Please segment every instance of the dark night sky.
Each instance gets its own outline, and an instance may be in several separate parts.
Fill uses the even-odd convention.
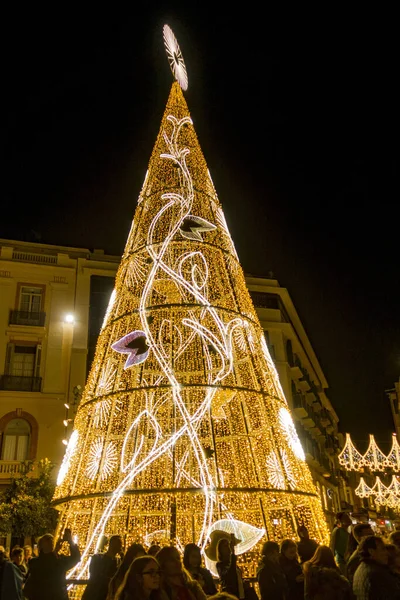
[[[245,272],[261,275],[272,269],[281,284],[289,290],[330,385],[328,394],[340,418],[341,431],[350,431],[363,448],[368,432],[375,433],[384,450],[393,428],[385,389],[392,388],[400,373],[400,318],[398,150],[399,136],[397,80],[398,70],[394,13],[340,10],[340,6],[293,14],[287,4],[280,15],[263,4],[243,3],[239,11],[214,14],[218,3],[193,2],[165,10],[138,9],[134,2],[130,11],[114,8],[88,14],[61,7],[58,14],[16,11],[5,19],[3,36],[7,49],[3,63],[3,155],[4,174],[0,237],[122,252],[172,81],[162,42],[162,23],[170,24],[180,43],[190,77],[186,100]]]

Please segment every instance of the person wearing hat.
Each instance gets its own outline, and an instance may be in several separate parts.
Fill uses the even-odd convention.
[[[233,535],[220,530],[213,530],[210,535],[210,545],[204,550],[209,560],[216,561],[216,568],[220,579],[221,591],[231,594],[240,600],[245,600],[245,588],[240,569],[237,567],[237,559],[233,549],[240,541]]]

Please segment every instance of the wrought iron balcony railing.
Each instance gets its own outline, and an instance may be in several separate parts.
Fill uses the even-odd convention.
[[[34,312],[15,310],[10,310],[9,323],[11,325],[39,326],[44,326],[46,313],[44,312]]]
[[[0,390],[17,391],[27,391],[40,392],[42,379],[41,377],[18,376],[12,375],[0,375]]]

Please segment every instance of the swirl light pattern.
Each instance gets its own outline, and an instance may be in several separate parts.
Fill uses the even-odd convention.
[[[205,161],[179,84],[173,84],[115,283],[115,289],[74,425],[80,436],[66,476],[56,490],[54,503],[60,511],[60,531],[67,526],[79,535],[83,561],[69,575],[74,578],[86,577],[88,560],[96,550],[102,534],[123,533],[127,543],[167,537],[180,548],[192,541],[204,548],[215,523],[222,520],[226,529],[238,526],[245,533],[246,553],[267,534],[274,540],[295,535],[299,521],[306,524],[313,538],[326,543],[328,534],[322,509],[269,352]],[[246,554],[245,573],[254,574],[256,563]],[[115,450],[105,468],[108,444]]]

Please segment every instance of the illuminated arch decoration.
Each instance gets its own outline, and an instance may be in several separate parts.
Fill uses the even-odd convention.
[[[83,561],[68,574],[73,578],[85,578],[89,559],[104,534],[125,533],[127,542],[154,539],[162,535],[181,548],[190,541],[204,549],[211,529],[218,520],[244,534],[247,561],[252,561],[251,549],[268,536],[277,540],[296,535],[298,523],[305,523],[312,537],[325,544],[329,538],[323,511],[272,360],[231,239],[179,84],[173,84],[116,279],[105,322],[99,336],[95,356],[75,419],[74,432],[80,432],[65,475],[55,491],[54,504],[60,511],[59,531],[69,526],[78,535]],[[271,479],[265,459],[273,453],[279,459],[285,483],[283,488]],[[111,443],[115,451],[111,465],[103,477],[106,447]]]
[[[376,442],[374,436],[370,433],[369,440],[369,444],[367,450],[363,456],[354,445],[349,434],[347,433],[344,447],[338,457],[340,464],[348,470],[361,471],[366,467],[374,471],[385,471],[388,467],[395,471],[400,471],[400,446],[397,439],[397,435],[393,434],[392,439],[392,448],[387,456],[381,451]]]

